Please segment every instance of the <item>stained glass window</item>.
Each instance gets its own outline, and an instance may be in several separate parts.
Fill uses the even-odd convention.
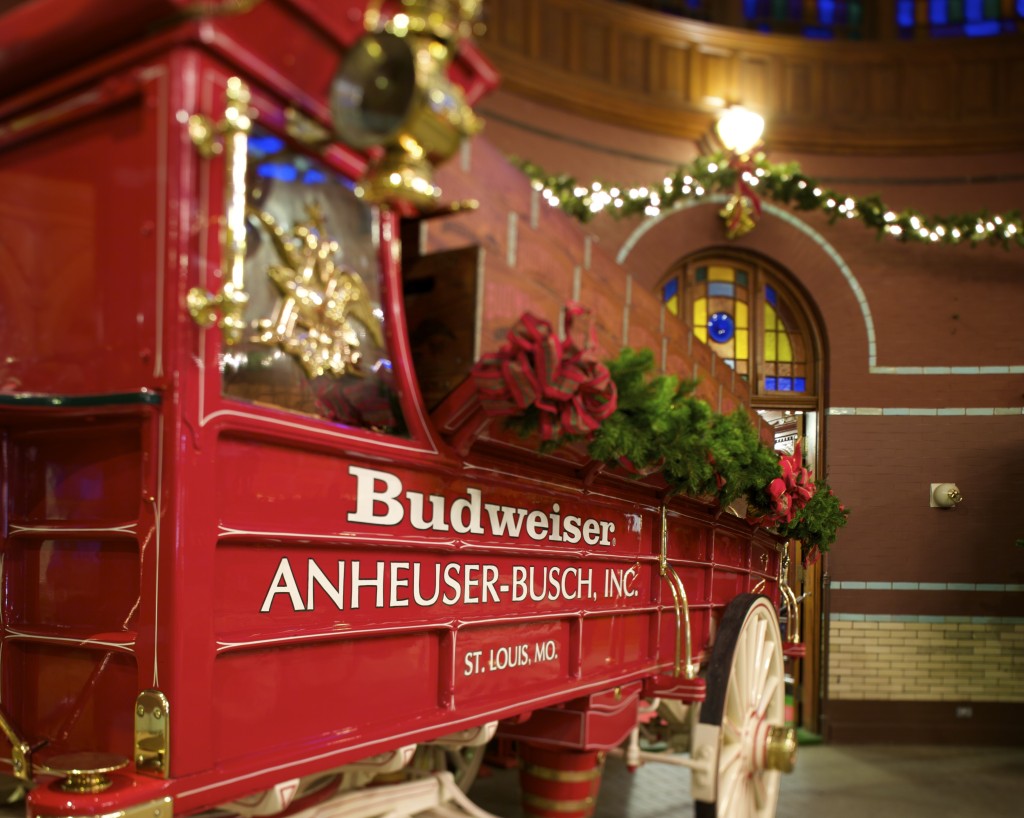
[[[888,0],[874,4],[866,0],[733,0],[717,3],[710,0],[618,0],[621,2],[687,18],[734,26],[743,26],[765,32],[793,34],[816,39],[869,39],[884,31],[887,38],[893,20],[899,36],[906,39],[918,37],[985,37],[1024,31],[1024,0]]]
[[[796,323],[792,319],[787,321],[785,317],[787,306],[784,299],[780,301],[778,292],[770,284],[764,284],[763,357],[763,383],[765,392],[806,392],[808,381],[808,356],[805,342],[801,334],[790,329]]]
[[[713,348],[727,364],[742,375],[747,375],[749,371],[749,297],[748,290],[749,276],[747,271],[730,266],[715,264],[697,267],[694,271],[694,294],[691,311],[692,323],[696,337]]]
[[[729,4],[707,0],[619,0],[629,4],[688,18],[735,25],[745,22],[747,26],[761,31],[791,33],[813,38],[859,38],[863,36],[865,0],[733,0]]]
[[[816,39],[861,38],[864,33],[864,0],[742,0],[744,18],[750,27],[763,31],[793,33]]]
[[[689,323],[697,339],[706,344],[729,366],[751,383],[753,394],[764,398],[813,397],[816,389],[816,348],[802,300],[776,273],[759,263],[745,263],[739,259],[703,257],[683,264],[662,282],[660,292],[667,311]]]
[[[911,38],[922,32],[934,37],[964,36],[971,37],[984,37],[1020,31],[1024,18],[1024,0],[896,0],[896,19],[898,31],[902,37]]]
[[[694,19],[705,20],[711,19],[711,11],[710,7],[712,0],[624,0],[628,3],[661,12]]]

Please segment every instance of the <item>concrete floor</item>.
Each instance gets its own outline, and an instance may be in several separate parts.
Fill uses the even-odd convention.
[[[936,818],[1022,818],[1024,814],[1024,748],[1000,748],[909,746],[817,746],[800,747],[795,773],[783,777],[776,818]],[[688,771],[666,765],[648,764],[631,776],[619,759],[609,757],[594,818],[684,818],[692,814]],[[469,795],[479,806],[504,818],[522,818],[516,771],[485,768]]]

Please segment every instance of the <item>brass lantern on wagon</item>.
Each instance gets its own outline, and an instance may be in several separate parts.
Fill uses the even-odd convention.
[[[378,2],[366,13],[367,32],[349,51],[332,81],[330,99],[333,123],[340,137],[356,149],[375,149],[366,176],[357,192],[370,202],[404,201],[422,209],[434,206],[441,192],[433,180],[434,165],[454,155],[464,137],[477,133],[481,125],[459,88],[448,78],[448,67],[456,55],[459,39],[469,34],[480,10],[480,0],[402,0],[388,16]]]

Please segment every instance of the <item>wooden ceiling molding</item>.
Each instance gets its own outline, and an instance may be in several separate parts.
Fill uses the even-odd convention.
[[[664,15],[606,0],[487,0],[488,26],[480,44],[502,73],[504,87],[513,93],[578,114],[642,130],[697,140],[709,130],[723,103],[742,104],[759,111],[766,119],[770,143],[774,148],[827,153],[996,152],[1024,148],[1024,33],[991,38],[869,42],[822,41],[721,27]]]

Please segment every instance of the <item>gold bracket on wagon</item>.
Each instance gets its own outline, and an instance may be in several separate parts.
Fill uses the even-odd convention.
[[[667,580],[672,594],[675,611],[676,631],[675,657],[673,671],[674,676],[691,680],[696,678],[699,669],[692,661],[692,640],[688,602],[684,585],[675,568],[668,563],[667,554],[668,544],[667,521],[667,506],[663,504],[661,508],[661,549],[659,559],[659,575]]]
[[[203,114],[194,114],[188,118],[188,132],[201,157],[207,158],[223,155],[225,170],[225,211],[223,228],[221,269],[223,282],[220,292],[215,294],[201,287],[193,287],[187,295],[187,307],[195,322],[204,328],[216,325],[221,329],[226,344],[234,344],[241,340],[246,329],[243,313],[249,297],[244,288],[244,266],[246,247],[246,181],[248,138],[255,113],[249,106],[250,90],[237,76],[227,80],[226,97],[227,101],[223,119],[216,123]]]
[[[7,716],[4,710],[0,706],[0,728],[12,746],[12,765],[13,773],[17,778],[26,782],[32,782],[32,765],[31,756],[32,748],[18,732]]]
[[[141,692],[136,699],[134,718],[134,759],[137,771],[162,778],[169,778],[169,743],[170,737],[169,700],[160,690],[149,689]]]
[[[788,547],[784,552],[780,562],[779,585],[782,597],[787,613],[787,635],[791,643],[797,644],[801,642],[800,605],[793,590],[788,583],[788,569],[790,562]]]

